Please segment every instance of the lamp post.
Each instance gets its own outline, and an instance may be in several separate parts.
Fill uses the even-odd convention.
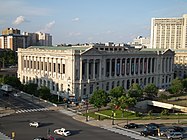
[[[88,93],[86,96],[86,122],[88,122]]]
[[[116,124],[114,122],[114,120],[115,114],[113,110],[112,113],[112,125]]]
[[[58,104],[59,102],[59,92],[57,92],[58,98]]]

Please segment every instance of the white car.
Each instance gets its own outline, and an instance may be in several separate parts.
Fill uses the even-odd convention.
[[[29,126],[32,126],[37,128],[38,126],[39,128],[39,122],[33,122],[29,123]]]
[[[54,133],[60,135],[68,136],[71,135],[70,131],[65,130],[65,128],[62,128],[54,130]]]
[[[22,95],[18,93],[14,93],[14,96],[17,97],[21,96]]]

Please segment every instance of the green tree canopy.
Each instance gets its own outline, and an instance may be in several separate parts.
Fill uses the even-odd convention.
[[[24,85],[24,91],[30,94],[37,95],[37,89],[38,85],[33,83],[29,83],[29,84]]]
[[[116,99],[120,97],[124,94],[124,88],[120,86],[119,86],[117,87],[116,87],[110,90],[109,95],[111,98],[116,98]]]
[[[133,83],[128,91],[128,95],[129,97],[133,97],[137,99],[143,96],[143,91],[140,86],[139,84],[135,83]]]
[[[4,84],[6,84],[10,85],[15,88],[17,88],[21,90],[22,86],[21,82],[20,81],[17,77],[12,76],[12,77],[7,76],[5,77],[4,78]]]
[[[187,89],[187,78],[186,78],[182,80],[182,82],[185,92]]]
[[[122,96],[118,99],[119,101],[120,109],[122,110],[122,114],[123,116],[121,117],[124,117],[124,110],[131,106],[134,106],[136,103],[136,99],[135,98],[127,97],[123,95],[124,96]]]
[[[178,78],[174,79],[173,79],[171,83],[171,85],[169,89],[169,92],[173,94],[180,94],[183,89],[183,85],[182,80],[181,80]]]
[[[39,96],[44,99],[49,100],[51,96],[50,89],[44,86],[42,86],[38,91]]]
[[[104,90],[100,89],[95,91],[94,92],[92,96],[89,101],[90,103],[94,105],[94,107],[98,108],[98,111],[102,106],[106,106],[108,102],[108,95]]]
[[[146,85],[143,91],[144,91],[144,94],[148,97],[152,98],[157,96],[158,92],[158,87],[157,89],[156,85],[151,83],[151,84]]]
[[[120,104],[118,99],[123,95],[125,94],[124,88],[120,86],[119,86],[117,87],[116,87],[110,90],[109,95],[110,101],[110,105],[113,110],[117,108],[119,108]]]

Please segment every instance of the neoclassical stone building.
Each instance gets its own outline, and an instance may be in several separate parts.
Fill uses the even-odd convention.
[[[104,89],[106,92],[117,86],[122,86],[127,90],[133,83],[137,83],[143,87],[149,83],[153,83],[160,88],[167,88],[170,84],[173,78],[174,70],[173,66],[174,60],[174,52],[168,49],[167,50],[157,49],[148,49],[140,50],[130,49],[123,46],[109,46],[98,44],[96,45],[70,46],[58,47],[36,46],[32,46],[28,48],[24,49],[20,48],[18,50],[18,77],[20,78],[21,82],[25,84],[31,82],[38,84],[40,86],[45,86],[49,87],[52,93],[67,97],[68,98],[75,97],[76,99],[81,98],[86,98],[86,96],[90,97],[95,89]]]

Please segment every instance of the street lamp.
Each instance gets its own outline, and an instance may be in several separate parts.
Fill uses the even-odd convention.
[[[58,103],[59,101],[59,92],[57,92],[58,98]]]
[[[86,96],[86,122],[88,122],[88,93]]]
[[[114,122],[114,120],[115,114],[113,110],[112,113],[112,125],[116,124]]]

